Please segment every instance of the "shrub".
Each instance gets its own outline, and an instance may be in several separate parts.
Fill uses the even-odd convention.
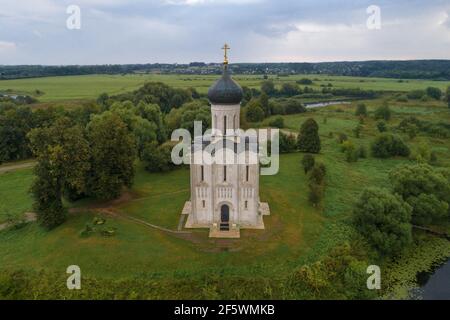
[[[390,178],[394,191],[403,197],[412,207],[412,214],[413,222],[419,224],[427,224],[439,221],[448,216],[448,208],[450,201],[450,175],[449,171],[439,171],[427,164],[404,165],[394,169],[390,173]]]
[[[407,97],[408,99],[417,100],[421,99],[422,97],[426,95],[426,92],[423,90],[414,90],[407,93]]]
[[[391,111],[388,105],[386,104],[381,105],[383,106],[378,107],[375,111],[375,119],[382,119],[386,121],[389,121],[391,117]]]
[[[405,144],[401,138],[395,135],[387,133],[380,133],[375,139],[371,146],[372,153],[374,157],[381,158],[387,158],[391,156],[409,156],[410,152],[409,147]]]
[[[343,133],[339,133],[338,136],[337,140],[338,142],[338,143],[342,144],[343,142],[348,140],[348,139],[347,135]]]
[[[156,142],[152,143],[148,143],[145,147],[143,153],[142,159],[145,165],[145,169],[150,172],[162,172],[171,170],[176,168],[171,159],[171,152],[172,148],[170,144],[166,144],[158,146]]]
[[[426,90],[426,95],[436,100],[440,100],[442,96],[442,92],[439,88],[433,87],[428,87]]]
[[[313,206],[317,206],[320,202],[323,196],[323,186],[315,183],[310,183],[309,186],[308,200]]]
[[[356,109],[355,114],[357,116],[367,116],[367,109],[365,104],[361,103],[362,104],[358,104]]]
[[[269,122],[269,126],[279,128],[284,128],[284,119],[280,116],[275,118]]]
[[[361,158],[367,158],[367,151],[365,147],[364,146],[360,146],[358,150],[358,157]]]
[[[380,254],[390,256],[397,255],[412,242],[412,227],[410,223],[412,209],[410,205],[403,201],[399,195],[392,194],[389,190],[377,188],[367,188],[361,194],[354,208],[354,223],[355,227]]]
[[[305,174],[307,173],[314,167],[315,163],[315,159],[313,155],[307,154],[303,156],[301,163],[303,167]]]
[[[360,138],[361,132],[363,128],[364,127],[360,124],[358,124],[353,130],[354,133],[356,138]]]
[[[280,153],[291,153],[295,151],[296,151],[297,147],[296,139],[294,135],[292,134],[286,134],[280,131],[279,136],[279,149]]]
[[[302,125],[300,129],[300,134],[299,132],[297,143],[298,141],[298,147],[302,152],[315,153],[319,153],[321,149],[321,143],[320,138],[318,132],[319,128],[317,122],[313,119],[309,117]]]
[[[399,102],[408,102],[408,98],[407,95],[401,95],[399,96],[398,96],[396,100]]]
[[[381,120],[379,121],[378,121],[376,125],[378,130],[380,133],[388,131],[387,130],[387,126],[385,121]]]
[[[311,169],[309,178],[310,182],[320,185],[321,185],[324,183],[324,179],[326,174],[326,168],[324,164],[322,163],[316,163],[312,169]]]
[[[258,122],[263,120],[265,116],[265,113],[260,104],[258,101],[253,99],[248,104],[246,108],[246,119],[250,122]]]
[[[296,81],[297,84],[306,85],[312,85],[313,83],[313,81],[309,79],[305,78],[303,78],[301,79]]]

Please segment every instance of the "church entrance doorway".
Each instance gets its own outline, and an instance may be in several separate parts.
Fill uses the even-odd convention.
[[[220,230],[223,231],[228,231],[229,229],[229,206],[225,204],[221,206],[221,217]]]

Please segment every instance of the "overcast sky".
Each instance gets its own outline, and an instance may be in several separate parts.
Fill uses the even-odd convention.
[[[357,0],[69,0],[0,0],[0,64],[98,64],[121,63],[185,63],[194,61],[221,62],[221,47],[225,41],[231,45],[230,62],[301,62],[388,59],[450,59],[450,0]],[[69,30],[65,24],[69,16],[66,12],[68,5],[77,5],[81,10],[81,29]],[[369,16],[366,11],[371,4],[381,8],[381,30],[369,30],[366,23]]]

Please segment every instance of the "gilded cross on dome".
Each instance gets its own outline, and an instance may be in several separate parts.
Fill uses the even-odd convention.
[[[228,64],[228,58],[227,51],[231,49],[228,45],[228,44],[227,45],[226,42],[222,48],[224,51],[224,64]]]

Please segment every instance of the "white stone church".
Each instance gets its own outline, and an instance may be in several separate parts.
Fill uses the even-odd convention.
[[[188,215],[185,226],[187,228],[210,228],[209,236],[219,238],[240,238],[240,229],[264,229],[263,215],[270,215],[268,204],[260,202],[259,191],[259,179],[260,171],[257,151],[250,155],[251,151],[249,147],[245,152],[244,160],[230,164],[227,162],[221,163],[190,162],[190,184],[191,194],[190,201],[186,202],[182,214]],[[243,95],[242,89],[231,77],[228,69],[227,52],[229,46],[225,45],[225,58],[222,77],[208,90],[208,98],[211,104],[212,126],[210,140],[207,144],[217,143],[222,145],[228,143],[233,145],[231,152],[237,153],[236,145],[240,138],[235,130],[239,129],[240,121],[240,106]],[[205,143],[199,148],[192,147],[191,156],[203,150]],[[252,155],[256,161],[250,161]]]

